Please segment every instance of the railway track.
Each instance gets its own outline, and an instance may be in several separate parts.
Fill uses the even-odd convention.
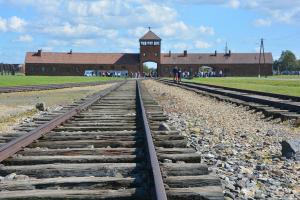
[[[174,83],[172,80],[162,79],[158,79],[159,82],[163,83],[168,85],[175,86],[188,90],[193,91],[200,94],[213,97],[219,100],[227,101],[238,105],[242,105],[262,112],[265,116],[275,118],[279,118],[283,121],[287,120],[291,120],[295,126],[300,126],[300,97],[275,94],[254,91],[238,89],[229,88],[225,87],[194,83],[182,82],[179,84]]]
[[[57,84],[41,85],[23,86],[18,86],[4,87],[0,87],[0,93],[5,93],[20,92],[35,91],[46,90],[61,89],[75,87],[93,86],[105,84],[110,83],[114,83],[119,81],[104,81],[102,82],[98,81],[100,82],[96,82],[78,83],[73,83]]]
[[[140,82],[128,81],[116,85],[94,96],[83,100],[65,108],[61,111],[38,118],[32,123],[20,127],[20,133],[3,135],[0,138],[5,144],[0,147],[0,176],[4,177],[0,183],[0,199],[161,199],[224,199],[219,178],[209,173],[208,166],[201,164],[200,157],[194,149],[186,147],[186,139],[176,131],[168,129],[163,124],[167,119],[161,108],[152,98]]]

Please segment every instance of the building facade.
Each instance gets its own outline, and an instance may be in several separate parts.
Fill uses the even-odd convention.
[[[139,40],[140,49],[140,53],[85,53],[63,52],[59,53],[53,52],[43,52],[40,50],[37,52],[30,52],[26,53],[25,64],[25,75],[60,75],[83,76],[85,72],[90,70],[95,71],[95,76],[106,71],[111,72],[121,72],[128,75],[139,72],[143,74],[143,64],[146,62],[155,62],[157,65],[157,70],[158,76],[165,77],[171,76],[174,67],[180,68],[183,71],[187,71],[192,75],[196,74],[200,71],[202,67],[208,67],[217,73],[221,71],[226,76],[256,76],[259,74],[264,76],[268,75],[272,75],[272,69],[273,59],[271,53],[265,53],[260,62],[260,54],[256,53],[231,53],[230,51],[225,53],[219,53],[215,52],[211,54],[207,53],[188,53],[186,50],[181,53],[161,53],[161,39],[150,30]]]

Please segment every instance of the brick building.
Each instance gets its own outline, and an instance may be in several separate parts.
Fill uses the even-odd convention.
[[[213,68],[211,69],[217,73],[221,71],[227,76],[256,76],[260,73],[262,75],[272,75],[272,67],[273,59],[271,53],[265,53],[265,64],[259,64],[259,53],[232,53],[229,51],[226,53],[189,53],[185,51],[182,53],[161,53],[161,39],[150,30],[139,40],[140,49],[140,53],[75,53],[71,51],[69,52],[58,53],[52,52],[43,52],[40,50],[37,52],[30,52],[26,53],[25,64],[25,71],[26,75],[76,75],[80,76],[84,75],[87,70],[95,71],[95,74],[106,71],[115,72],[119,72],[123,74],[129,74],[137,72],[142,72],[143,68],[143,63],[148,62],[153,62],[157,63],[157,71],[159,76],[170,76],[173,68],[176,66],[184,71],[188,71],[192,74],[196,74],[203,66]]]

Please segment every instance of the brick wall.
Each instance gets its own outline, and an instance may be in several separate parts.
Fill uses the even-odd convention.
[[[25,66],[25,74],[28,75],[37,75],[58,76],[83,76],[86,69],[87,70],[128,70],[129,73],[133,72],[137,72],[139,69],[139,65],[102,65],[86,64],[82,65],[76,64],[35,64],[27,63]]]
[[[172,69],[176,66],[182,69],[182,71],[188,71],[194,74],[198,72],[200,67],[203,66],[207,66],[211,67],[215,70],[213,71],[219,72],[221,69],[225,76],[258,76],[259,70],[259,64],[245,64],[225,65],[226,64],[220,65],[200,65],[202,64],[196,65],[173,65],[161,64],[158,71],[159,75],[159,76],[166,77],[172,76]],[[265,64],[265,67],[261,66],[261,75],[264,76],[268,75],[272,75],[272,64]]]

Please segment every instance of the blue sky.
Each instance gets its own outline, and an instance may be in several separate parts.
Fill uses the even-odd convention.
[[[275,59],[279,57],[282,50],[292,50],[298,58],[300,54],[300,0],[172,0],[158,1],[154,0],[0,0],[0,62],[9,63],[24,63],[25,52],[40,49],[47,51],[66,52],[71,49],[75,52],[139,52],[138,40],[147,30],[148,25],[162,38],[162,52],[181,52],[186,49],[190,52],[224,52],[226,41],[232,52],[259,52],[260,37],[265,39],[265,51],[272,52]]]

